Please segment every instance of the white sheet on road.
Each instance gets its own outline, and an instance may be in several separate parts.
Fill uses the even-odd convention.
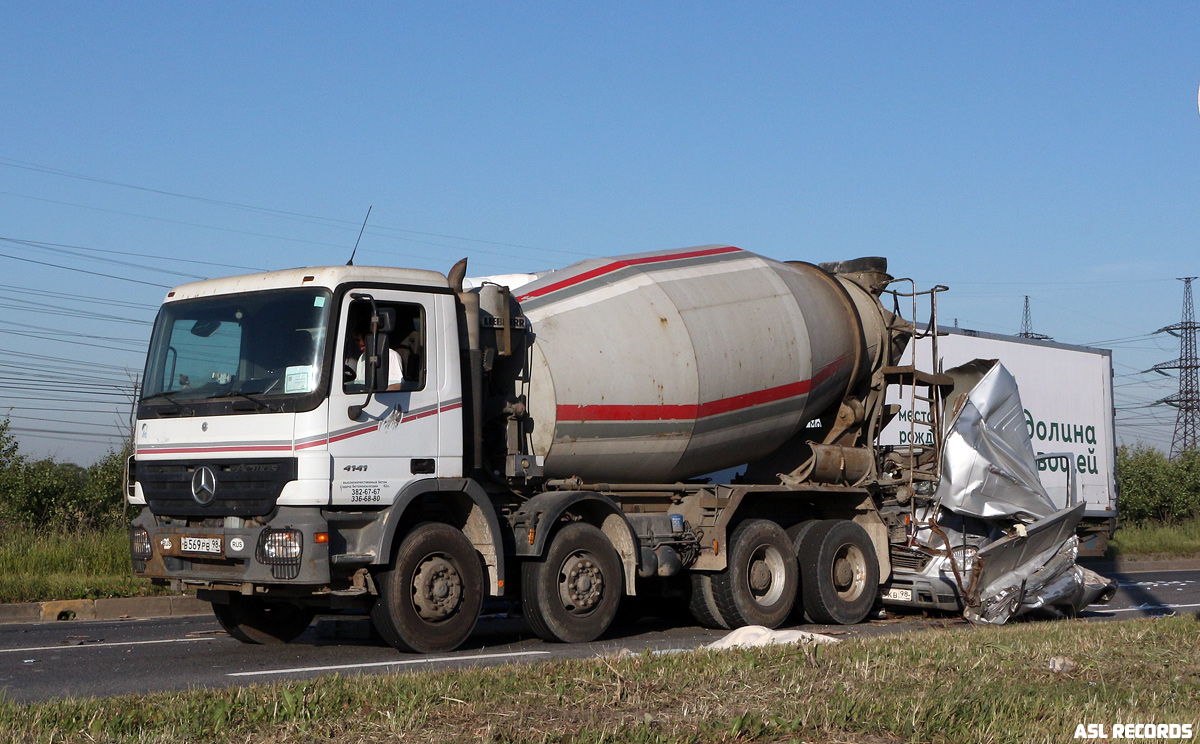
[[[797,630],[772,630],[763,626],[753,625],[736,629],[717,641],[703,647],[710,650],[767,646],[781,644],[827,644],[841,642],[837,638],[827,635]]]

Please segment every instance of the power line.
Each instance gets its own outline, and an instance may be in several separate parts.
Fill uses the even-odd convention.
[[[119,428],[123,424],[113,423],[100,423],[63,419],[13,415],[14,414],[8,414],[7,419],[25,420],[40,421],[48,423],[61,423],[82,426],[108,428]]]
[[[85,319],[145,326],[152,325],[151,320],[129,318],[101,313],[70,309],[61,306],[27,300],[16,302],[6,302],[0,301],[0,308],[33,313],[42,316],[50,315],[62,317]]]
[[[126,436],[122,433],[107,434],[65,431],[54,429],[45,429],[25,427],[10,427],[9,431],[15,433],[36,435],[40,438],[55,439],[70,441],[103,441],[122,440]]]
[[[41,331],[56,335],[83,338],[98,340],[145,345],[148,340],[123,337],[104,336],[92,334],[84,334],[73,331],[58,329],[6,320],[0,320],[5,325]]]
[[[209,277],[201,275],[187,273],[146,265],[142,263],[135,263],[104,257],[91,256],[72,247],[62,247],[56,244],[0,236],[1,241],[61,255],[65,255],[90,261],[119,266],[131,267],[139,270],[160,273],[192,280],[202,280]],[[157,259],[159,257],[142,254],[144,257]]]
[[[0,253],[0,257],[48,267],[66,270],[99,277],[107,278],[166,289],[170,289],[172,285],[167,285],[98,272],[67,266],[45,262],[4,253]]]
[[[63,177],[81,180],[214,205],[287,219],[319,224],[332,227],[355,228],[359,223],[355,221],[313,215],[191,195],[100,178],[8,158],[0,158],[0,166],[23,169]],[[427,237],[434,237],[509,248],[594,257],[594,254],[564,249],[540,248],[526,245],[459,236],[441,233],[425,232],[376,224],[371,232],[383,230]]]
[[[0,347],[0,353],[32,359],[37,359],[54,363],[68,362],[88,365],[92,367],[113,369],[131,373],[140,372],[143,365],[139,363],[136,369],[125,365],[104,364],[90,360],[83,360],[52,355],[39,354]]]
[[[50,291],[17,286],[0,284],[0,290],[3,290],[20,294],[26,294],[51,298],[78,300],[133,309],[141,309],[155,311],[159,308],[157,304],[131,302],[126,300],[116,300],[72,293]]]
[[[69,408],[42,406],[18,405],[5,405],[0,397],[0,411],[5,410],[35,411],[77,413],[115,414],[126,415],[129,411],[129,406],[117,403],[106,404],[107,408],[81,408],[77,406]]]

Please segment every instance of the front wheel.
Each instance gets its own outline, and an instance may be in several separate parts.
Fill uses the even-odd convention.
[[[213,603],[214,614],[222,627],[229,635],[244,643],[253,644],[280,644],[290,642],[302,634],[311,623],[315,615],[315,610],[282,602],[266,600],[260,597],[231,594],[228,603]]]
[[[483,599],[483,568],[478,553],[462,532],[447,524],[430,522],[418,525],[405,538],[398,549],[392,567],[374,576],[380,595],[371,611],[372,622],[382,638],[397,650],[427,653],[452,651],[467,639],[476,625]]]
[[[539,561],[527,561],[522,566],[522,606],[525,617],[536,634],[547,641],[572,643],[593,641],[604,633],[612,623],[623,595],[623,576],[621,560],[604,533],[592,525],[577,522],[566,525],[556,533],[544,559]]]
[[[879,589],[879,569],[877,557],[869,535],[860,525],[848,520],[827,520],[818,523],[805,534],[799,547],[799,560],[802,576],[802,597],[805,611],[814,622],[846,625],[860,623],[873,607]]]

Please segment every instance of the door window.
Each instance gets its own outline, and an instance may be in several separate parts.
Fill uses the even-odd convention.
[[[427,365],[425,339],[425,312],[420,304],[381,301],[376,300],[375,304],[379,309],[392,308],[395,313],[395,328],[388,336],[389,360],[389,391],[417,391],[425,387]],[[344,350],[343,391],[350,394],[365,392],[366,366],[364,356],[365,338],[370,335],[371,302],[364,300],[353,300],[348,309],[344,337]]]

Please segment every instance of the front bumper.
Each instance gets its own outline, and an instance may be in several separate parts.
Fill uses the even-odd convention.
[[[133,553],[134,572],[139,576],[159,580],[177,581],[187,585],[206,588],[250,586],[276,586],[306,587],[312,590],[330,585],[328,542],[316,542],[315,535],[328,533],[328,525],[318,509],[279,507],[277,514],[266,527],[247,521],[240,526],[192,527],[159,524],[147,508],[132,523],[131,530],[144,529],[148,536],[150,555]],[[294,559],[273,558],[262,549],[268,533],[285,529],[298,531],[300,554]],[[236,524],[242,520],[227,520],[227,524]]]
[[[894,567],[892,579],[885,589],[882,599],[884,605],[916,609],[961,612],[964,605],[948,557],[932,557],[921,570],[907,570]]]

